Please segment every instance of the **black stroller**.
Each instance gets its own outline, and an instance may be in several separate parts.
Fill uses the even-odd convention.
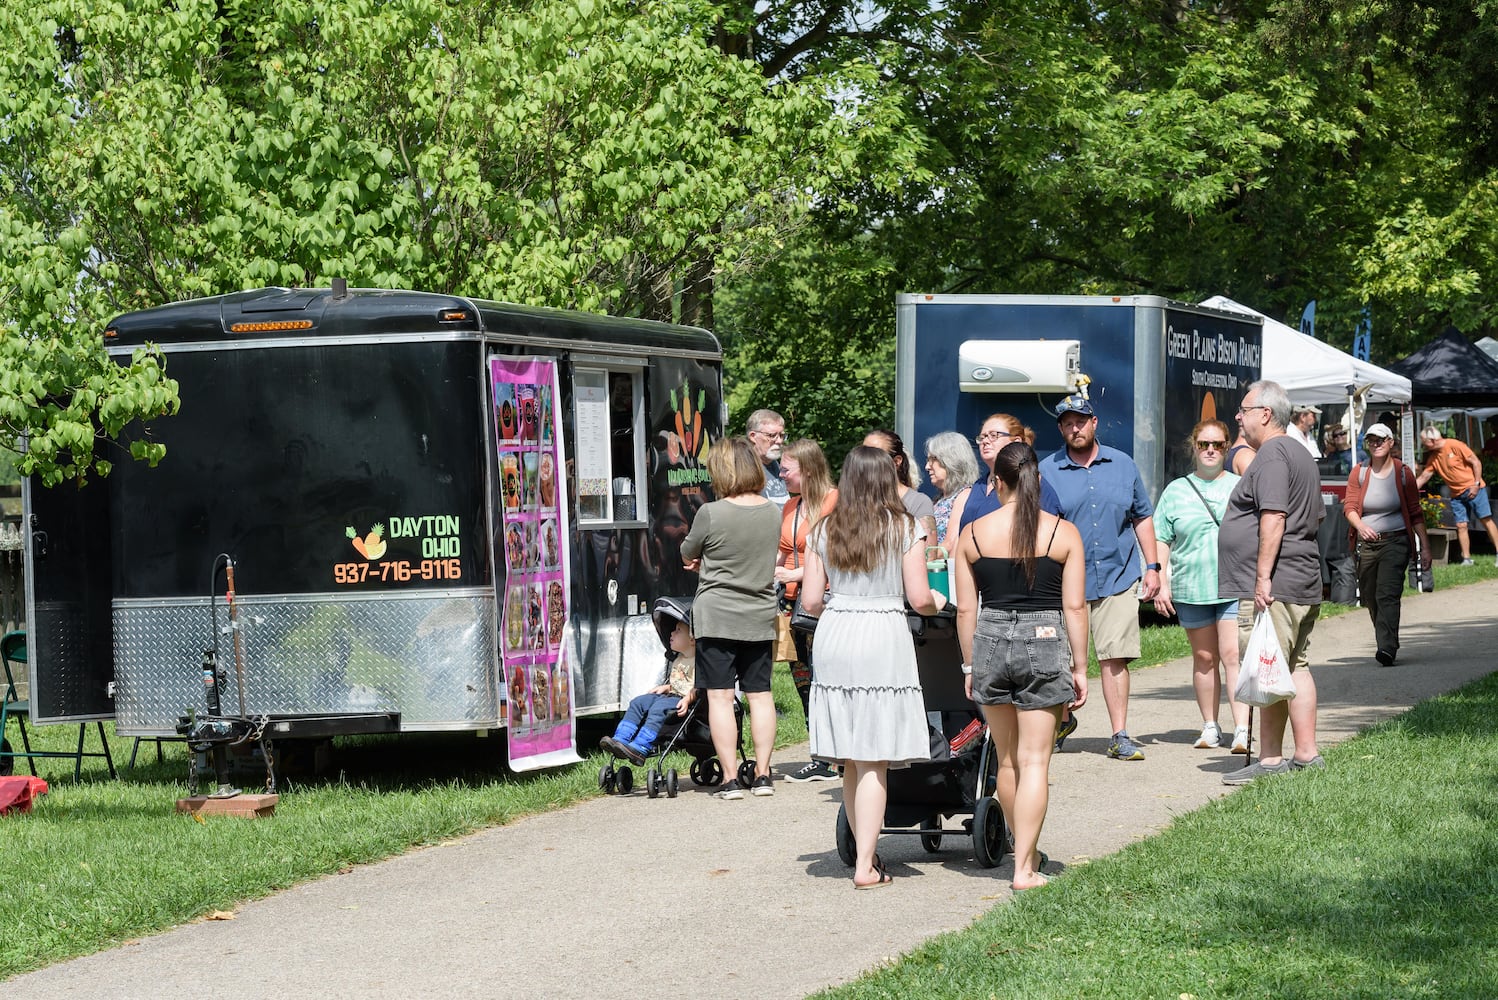
[[[669,716],[657,738],[654,754],[645,776],[645,788],[649,798],[657,798],[663,792],[669,798],[677,797],[679,790],[679,774],[675,768],[664,766],[667,755],[677,749],[685,750],[694,758],[689,771],[690,779],[698,786],[716,787],[724,781],[724,770],[712,742],[704,697],[694,698],[685,717]],[[666,651],[666,663],[670,663],[677,655],[670,647],[670,637],[678,622],[691,623],[691,598],[666,597],[658,599],[652,609],[652,618]],[[634,788],[634,773],[629,764],[610,761],[599,770],[599,787],[607,793],[628,794]],[[743,704],[735,699],[734,710],[740,756],[743,757]],[[737,776],[742,785],[752,783],[755,771],[755,761],[746,759],[740,766]]]
[[[883,834],[918,835],[926,852],[937,853],[945,837],[959,833],[972,839],[975,859],[985,868],[996,867],[1012,849],[1008,828],[995,793],[999,757],[982,718],[965,694],[954,614],[950,610],[932,617],[910,616],[931,739],[931,761],[889,771]],[[836,846],[840,858],[851,867],[856,861],[856,846],[845,808],[840,806],[836,826]],[[946,828],[944,820],[965,816],[959,828]]]

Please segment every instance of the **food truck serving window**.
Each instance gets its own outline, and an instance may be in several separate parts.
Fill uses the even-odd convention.
[[[614,365],[577,365],[573,369],[576,447],[575,466],[578,519],[582,525],[605,523],[642,523],[641,500],[644,462],[642,367]]]

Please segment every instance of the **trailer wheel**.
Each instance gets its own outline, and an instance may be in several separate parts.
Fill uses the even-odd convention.
[[[661,789],[661,776],[659,770],[653,766],[647,771],[646,778],[646,791],[649,798],[654,799],[658,797]]]
[[[994,868],[1001,862],[1008,846],[1008,837],[1003,812],[997,800],[991,796],[985,796],[978,801],[974,816],[973,835],[975,858],[983,868]]]
[[[752,759],[746,759],[740,765],[737,772],[737,779],[740,785],[746,790],[752,788],[756,776],[757,762]]]
[[[671,768],[666,772],[665,781],[665,789],[668,798],[674,798],[678,796],[679,790],[679,777],[676,768]]]
[[[617,790],[619,794],[629,794],[633,788],[634,780],[634,775],[632,769],[628,766],[623,766],[618,769],[616,781]]]
[[[612,762],[603,766],[599,772],[598,783],[598,787],[607,794],[612,794],[615,784],[615,772]]]
[[[840,805],[836,820],[835,835],[836,850],[840,858],[847,866],[851,867],[855,865],[857,856],[855,840],[847,814],[845,806]]]
[[[933,854],[939,851],[942,840],[942,835],[938,832],[929,834],[923,833],[920,837],[921,844],[925,851]],[[937,814],[929,817],[922,819],[919,825],[921,830],[927,830],[942,831],[941,817]]]

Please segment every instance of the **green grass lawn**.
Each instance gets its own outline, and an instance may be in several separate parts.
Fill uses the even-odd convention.
[[[103,759],[86,759],[81,781],[74,781],[72,760],[40,759],[34,762],[52,788],[29,815],[0,817],[0,853],[11,872],[25,872],[0,897],[0,979],[169,927],[325,874],[599,795],[598,771],[607,758],[594,750],[599,737],[613,730],[611,721],[589,719],[578,725],[583,764],[531,774],[505,773],[503,737],[446,734],[340,740],[330,778],[287,780],[273,821],[208,820],[202,823],[175,813],[175,801],[187,794],[187,754],[180,744],[166,744],[164,763],[157,764],[153,743],[142,744],[136,769],[126,769],[132,740],[111,740],[120,778],[111,781]],[[806,739],[804,715],[784,666],[773,677],[781,745]],[[29,728],[34,749],[71,750],[78,730],[70,724]],[[264,773],[251,771],[237,779],[246,790],[257,790]],[[686,784],[690,755],[677,753],[670,760]],[[96,728],[90,725],[85,749],[99,749]],[[643,795],[644,768],[636,768],[636,795]],[[18,749],[21,743],[16,722],[6,734]],[[27,760],[17,759],[15,773],[28,773]]]
[[[131,741],[113,740],[121,778],[110,781],[102,760],[89,759],[76,783],[71,761],[37,760],[53,788],[31,815],[0,818],[0,854],[19,877],[0,896],[0,978],[88,953],[329,873],[598,795],[597,775],[604,758],[591,750],[609,729],[603,720],[582,720],[578,739],[587,757],[581,765],[534,774],[505,773],[502,736],[427,735],[342,741],[330,778],[287,782],[274,821],[199,821],[174,813],[174,801],[186,794],[187,758],[181,745],[169,744],[162,765],[149,744],[141,749],[141,767],[124,769]],[[1413,752],[1395,758],[1398,768],[1361,764],[1387,751],[1340,748],[1329,773],[1241,795],[1181,821],[1169,834],[1067,875],[1064,883],[1091,887],[1061,910],[1128,900],[1142,942],[1106,930],[1112,919],[1093,910],[1067,937],[1030,936],[1010,944],[1011,930],[969,946],[948,937],[896,967],[902,977],[933,963],[931,947],[978,965],[1037,960],[1031,951],[1092,952],[1100,969],[1195,970],[1191,955],[1225,949],[1217,984],[1184,982],[1162,993],[1158,977],[1145,989],[1056,991],[1073,973],[1038,979],[1034,993],[995,987],[950,995],[1251,995],[1235,977],[1243,967],[1275,968],[1263,946],[1226,943],[1285,917],[1299,925],[1324,852],[1343,872],[1319,885],[1340,896],[1374,887],[1376,879],[1430,877],[1438,901],[1468,934],[1467,904],[1442,899],[1448,883],[1463,886],[1494,912],[1492,828],[1474,824],[1473,789],[1484,786],[1489,811],[1495,807],[1492,734],[1459,727],[1465,708],[1424,708],[1448,722],[1426,733],[1401,722],[1373,739],[1405,738]],[[1429,899],[1407,886],[1366,914],[1351,897],[1338,900],[1373,943],[1359,975],[1381,984],[1367,995],[1426,996],[1416,980],[1384,993],[1389,974],[1374,967],[1394,948],[1381,940],[1434,934]],[[1288,867],[1264,883],[1265,871],[1233,861],[1242,850],[1266,855],[1268,845],[1243,833],[1288,830],[1314,832]],[[774,675],[780,746],[805,740],[805,718],[785,670]],[[1175,627],[1146,629],[1144,665],[1188,655],[1184,632]],[[1026,913],[1060,894],[1061,885],[996,909],[971,934]],[[1346,842],[1322,839],[1323,828],[1365,831],[1378,824],[1360,868],[1352,868]],[[1487,560],[1481,566],[1438,568],[1437,588],[1498,576]],[[43,748],[67,749],[78,731],[67,725],[32,728]],[[1468,697],[1473,725],[1491,727],[1493,688]],[[1195,837],[1208,846],[1209,861],[1180,861],[1191,852],[1177,831],[1202,823]],[[1354,927],[1317,930],[1319,962]],[[947,970],[951,982],[987,982],[991,968]],[[855,987],[881,997],[880,978]],[[1282,996],[1326,995],[1288,986]],[[1498,989],[1467,989],[1467,996],[1498,996]],[[1472,941],[1498,940],[1489,926]],[[1436,982],[1475,982],[1465,973]],[[1160,902],[1178,897],[1185,902],[1178,911]],[[687,755],[674,761],[686,782]],[[13,722],[7,735],[19,747],[19,734]],[[1179,927],[1194,914],[1200,925]],[[1233,917],[1250,919],[1239,932]]]
[[[1106,858],[1066,871],[1048,885],[995,907],[966,930],[939,936],[886,968],[820,997],[848,1000],[1007,997],[1066,998],[1427,998],[1498,997],[1498,675],[1491,675],[1326,752],[1329,768],[1267,779],[1176,820],[1168,830]]]

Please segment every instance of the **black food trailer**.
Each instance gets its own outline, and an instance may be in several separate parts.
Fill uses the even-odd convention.
[[[721,349],[713,335],[700,329],[408,291],[346,289],[263,289],[173,304],[118,317],[105,332],[107,350],[122,357],[148,342],[159,346],[180,389],[181,413],[141,429],[168,449],[158,468],[125,461],[84,487],[25,485],[32,711],[39,723],[114,718],[122,736],[172,736],[183,713],[204,707],[205,651],[225,638],[217,675],[225,706],[268,719],[279,736],[510,728],[512,761],[518,732],[552,735],[532,748],[543,763],[562,723],[569,760],[573,717],[616,710],[661,668],[659,641],[649,614],[656,597],[694,593],[696,581],[681,565],[679,546],[707,493],[706,450],[722,433]],[[234,569],[232,608],[221,569]]]

